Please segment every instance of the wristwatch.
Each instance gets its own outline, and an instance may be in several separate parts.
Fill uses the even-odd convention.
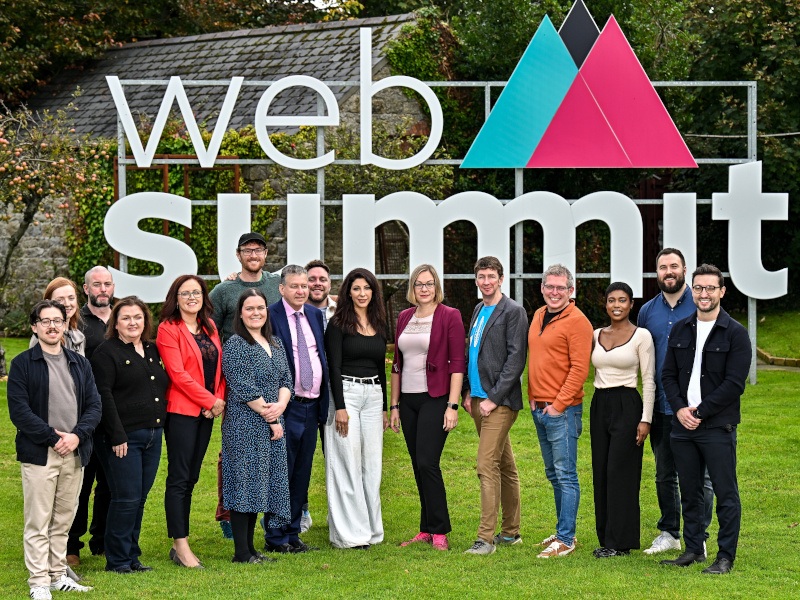
[[[447,403],[447,407],[454,410],[458,411],[459,405],[460,404],[454,403]]]

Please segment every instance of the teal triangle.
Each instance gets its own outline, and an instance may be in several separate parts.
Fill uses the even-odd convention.
[[[549,18],[545,16],[483,126],[462,162],[461,168],[525,168],[538,144],[567,93],[578,72],[576,65]]]

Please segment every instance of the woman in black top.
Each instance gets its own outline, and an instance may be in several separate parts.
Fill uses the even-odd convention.
[[[383,433],[388,426],[385,360],[387,327],[385,311],[380,287],[374,275],[368,270],[359,268],[349,272],[341,285],[336,311],[326,330],[326,349],[333,401],[326,426],[325,439],[326,483],[328,492],[330,541],[334,547],[364,549],[383,540],[380,492],[382,461]]]
[[[117,301],[108,320],[107,340],[94,351],[91,361],[103,407],[101,423],[97,430],[97,450],[112,493],[105,535],[106,570],[121,573],[152,570],[140,562],[141,551],[138,542],[144,507],[158,469],[161,453],[163,427],[166,416],[166,391],[169,380],[161,364],[158,350],[152,340],[152,320],[148,307],[138,297],[130,296]]]

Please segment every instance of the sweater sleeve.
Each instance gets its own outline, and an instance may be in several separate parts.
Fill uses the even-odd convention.
[[[651,423],[655,399],[655,351],[651,334],[644,328],[638,328],[639,341],[637,348],[639,359],[639,365],[641,370],[643,399],[643,412],[641,421]]]
[[[576,398],[582,397],[583,385],[588,378],[593,336],[593,330],[591,324],[585,316],[581,314],[579,321],[569,332],[567,340],[570,366],[566,378],[553,403],[554,407],[561,413],[573,404]]]

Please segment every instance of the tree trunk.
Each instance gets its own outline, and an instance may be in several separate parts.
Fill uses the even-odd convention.
[[[8,246],[5,255],[2,259],[2,268],[0,271],[0,290],[6,290],[10,274],[10,265],[11,259],[21,240],[34,220],[36,213],[40,207],[42,198],[37,195],[24,196],[25,204],[25,208],[22,214],[22,219],[17,229],[11,236],[8,241]],[[0,296],[0,306],[3,306],[5,302],[5,295]]]

